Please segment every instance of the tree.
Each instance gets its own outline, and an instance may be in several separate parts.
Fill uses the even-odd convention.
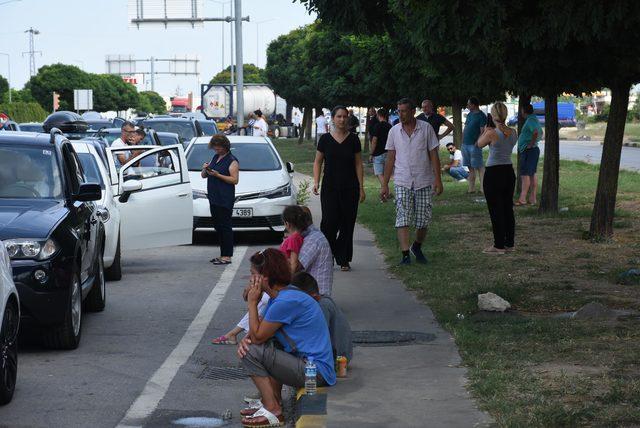
[[[243,71],[243,77],[244,83],[266,83],[267,80],[265,74],[265,70],[257,67],[253,64],[244,64]],[[230,83],[231,75],[231,65],[225,69],[217,74],[212,78],[210,82],[211,84],[218,83]]]
[[[91,86],[93,90],[94,110],[99,111],[121,111],[136,107],[139,102],[139,95],[135,87],[131,84],[126,82],[120,77],[116,75],[106,74],[90,74]]]
[[[8,80],[1,75],[0,76],[0,102],[2,102],[6,97],[8,101],[8,94],[10,89],[9,86]]]
[[[151,91],[143,91],[139,93],[140,96],[138,105],[135,107],[137,111],[142,111],[150,113],[161,114],[166,113],[167,109],[166,104],[164,100],[157,92]]]
[[[91,88],[91,80],[90,75],[76,66],[57,63],[41,67],[36,75],[31,77],[25,86],[32,94],[39,104],[47,111],[53,111],[53,105],[52,94],[55,90],[60,96],[60,110],[73,110],[74,104],[74,89],[87,89]]]

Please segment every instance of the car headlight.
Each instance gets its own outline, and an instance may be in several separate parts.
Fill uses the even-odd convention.
[[[290,183],[289,183],[275,189],[261,192],[239,195],[236,199],[236,201],[255,199],[263,198],[272,199],[284,197],[291,196],[292,192],[292,187]]]
[[[194,200],[197,199],[206,199],[207,197],[207,192],[200,190],[192,190],[192,195]]]
[[[45,260],[50,258],[57,252],[58,248],[55,242],[51,239],[44,240],[30,239],[10,239],[5,241],[4,242],[6,251],[10,259],[28,259]]]

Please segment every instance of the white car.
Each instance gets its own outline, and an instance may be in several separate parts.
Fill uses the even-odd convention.
[[[283,232],[284,226],[281,215],[286,206],[296,204],[297,190],[292,181],[293,166],[289,161],[285,164],[268,137],[238,136],[229,136],[232,154],[238,159],[240,167],[239,182],[236,186],[236,197],[232,217],[233,230],[260,229]],[[201,178],[202,165],[212,159],[215,151],[207,149],[210,137],[200,137],[194,139],[187,149],[186,155],[193,192],[193,229],[214,227],[207,196],[207,179]]]
[[[106,278],[110,280],[121,280],[121,251],[187,244],[191,244],[192,232],[192,217],[191,188],[185,155],[182,145],[160,146],[135,146],[135,150],[145,151],[121,166],[117,159],[118,154],[124,154],[128,157],[133,148],[115,148],[99,149],[96,144],[80,141],[73,143],[88,179],[99,183],[103,189],[102,198],[98,203],[99,207],[98,214],[105,227],[105,248],[103,257]]]
[[[14,283],[10,259],[5,248],[4,242],[0,241],[0,360],[0,405],[6,404],[10,402],[13,396],[17,379],[18,359],[17,339],[20,317],[20,310],[18,293]]]

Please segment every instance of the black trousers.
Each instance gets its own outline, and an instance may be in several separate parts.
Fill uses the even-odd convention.
[[[501,249],[514,246],[515,228],[515,221],[513,207],[513,197],[516,180],[512,165],[498,165],[496,166],[486,167],[483,182],[483,188],[491,220],[494,237],[494,247]]]
[[[232,257],[234,244],[233,240],[232,221],[232,210],[218,205],[210,204],[210,211],[213,219],[214,227],[218,235],[219,243],[220,245],[221,257]]]
[[[322,187],[321,194],[321,203],[322,211],[321,230],[329,242],[335,260],[338,265],[343,266],[351,262],[353,254],[353,236],[357,214],[360,194],[359,187],[349,188],[328,188]]]

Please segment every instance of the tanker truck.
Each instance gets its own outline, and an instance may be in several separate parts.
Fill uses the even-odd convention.
[[[229,116],[235,116],[237,101],[237,93],[236,88],[233,88],[233,99],[231,99],[231,85],[223,84],[202,84],[202,111],[207,117],[217,120],[223,119]],[[271,117],[274,113],[279,114],[286,115],[286,103],[282,98],[278,97],[268,85],[260,84],[245,84],[243,93],[244,95],[244,117],[247,118],[250,112],[260,109],[266,118]]]

